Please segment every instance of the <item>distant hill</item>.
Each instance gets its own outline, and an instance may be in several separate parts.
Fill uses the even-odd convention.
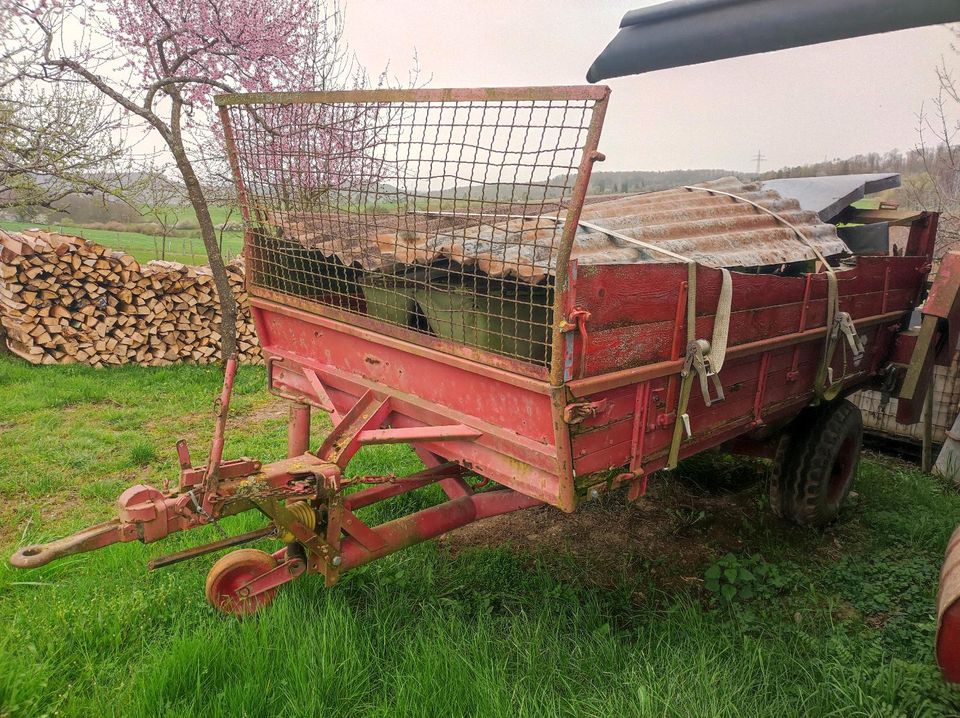
[[[886,192],[884,198],[912,205],[929,206],[918,197],[921,191],[913,187],[915,177],[926,177],[922,160],[915,151],[902,152],[894,149],[884,153],[870,153],[788,167],[756,173],[714,168],[665,170],[597,171],[592,173],[587,194],[608,195],[655,191],[699,183],[727,176],[735,176],[745,181],[796,177],[887,172],[898,172],[904,176],[904,189]],[[452,200],[464,200],[506,203],[511,201],[535,203],[557,199],[563,194],[568,194],[575,178],[567,175],[556,175],[546,182],[515,182],[467,183],[431,193],[431,200],[443,205]],[[10,219],[56,223],[67,222],[81,226],[109,222],[142,223],[143,219],[134,207],[111,198],[72,196],[62,202],[63,210],[59,213],[37,208],[21,208],[9,211]],[[385,207],[406,206],[409,199],[394,186],[384,183],[364,201],[371,205],[381,204]],[[357,201],[356,188],[350,187],[343,204]],[[192,210],[184,209],[185,223],[194,224]],[[134,184],[140,177],[129,174],[123,180]],[[420,201],[426,200],[426,193],[421,190]],[[210,188],[213,198],[222,195]]]
[[[731,170],[717,169],[689,169],[689,170],[598,172],[592,172],[588,190],[588,194],[612,194],[655,191],[679,186],[688,185],[733,175],[738,177],[743,174]]]
[[[907,174],[921,173],[925,171],[922,159],[916,151],[902,152],[896,148],[884,153],[874,153],[860,154],[845,158],[838,158],[762,172],[757,177],[761,179],[773,179],[799,177],[892,172]]]
[[[922,160],[915,151],[902,152],[894,149],[884,153],[869,153],[764,171],[759,173],[720,169],[700,169],[655,171],[593,172],[588,193],[601,194],[654,191],[692,184],[727,176],[736,176],[745,181],[800,177],[888,172],[896,172],[906,175],[924,172]]]

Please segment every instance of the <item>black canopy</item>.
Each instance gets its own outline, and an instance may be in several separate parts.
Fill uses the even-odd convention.
[[[673,67],[921,26],[960,21],[960,0],[672,0],[657,5],[628,12],[621,21],[619,32],[594,62],[586,76],[589,82]]]

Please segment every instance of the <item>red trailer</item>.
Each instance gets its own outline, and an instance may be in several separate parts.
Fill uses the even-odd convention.
[[[851,485],[862,441],[859,411],[843,395],[871,383],[900,394],[901,420],[917,421],[932,361],[958,342],[956,257],[947,257],[920,332],[906,331],[930,267],[938,217],[923,212],[913,220],[905,253],[852,253],[829,224],[788,197],[731,179],[655,193],[586,198],[610,90],[578,87],[379,91],[219,96],[217,102],[245,221],[247,284],[271,393],[290,401],[289,459],[267,464],[247,458],[222,461],[223,435],[235,364],[228,361],[212,449],[206,465],[194,466],[184,442],[177,445],[182,469],[177,488],[131,487],[120,496],[118,518],[54,542],[20,548],[10,562],[24,568],[121,541],[151,541],[253,509],[267,517],[264,528],[153,560],[152,568],[273,535],[287,545],[273,554],[245,547],[216,561],[206,583],[207,598],[219,610],[243,615],[271,602],[279,586],[309,571],[334,584],[342,572],[485,517],[546,503],[568,512],[601,493],[624,488],[627,501],[643,495],[651,474],[713,447],[772,457],[771,506],[786,519],[817,526],[833,520]],[[410,443],[425,466],[410,476],[353,476],[346,468],[361,446]],[[363,521],[361,508],[436,483],[448,497],[440,504],[377,526]],[[335,428],[317,441],[309,433],[311,408],[329,412]]]

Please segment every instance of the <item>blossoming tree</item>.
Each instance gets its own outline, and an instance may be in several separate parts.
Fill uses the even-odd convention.
[[[88,84],[114,102],[120,111],[160,137],[185,185],[187,198],[195,212],[222,308],[222,357],[228,357],[236,351],[235,329],[237,306],[229,284],[201,179],[206,159],[222,153],[213,128],[212,96],[218,92],[332,89],[361,79],[343,41],[343,16],[338,6],[313,0],[69,0],[0,0],[15,24],[20,75],[35,81]]]

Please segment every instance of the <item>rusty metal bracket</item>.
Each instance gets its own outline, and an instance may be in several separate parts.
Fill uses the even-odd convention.
[[[608,399],[604,399],[594,402],[582,402],[569,404],[564,409],[563,420],[569,425],[574,425],[579,423],[586,419],[598,416],[606,412],[611,407],[611,403]]]
[[[237,589],[237,595],[242,600],[248,600],[301,576],[306,570],[306,564],[301,558],[289,558],[272,569],[252,579]]]
[[[250,475],[262,469],[262,462],[246,457],[222,462],[220,466],[219,478],[223,480]],[[206,474],[206,467],[195,467],[181,470],[181,482],[178,490],[183,492],[192,487],[201,484]]]
[[[559,327],[560,333],[566,333],[577,331],[581,338],[581,350],[577,362],[578,366],[576,374],[578,378],[582,378],[586,363],[586,358],[588,354],[589,340],[588,330],[586,325],[591,316],[590,312],[582,308],[573,308],[560,323]]]

